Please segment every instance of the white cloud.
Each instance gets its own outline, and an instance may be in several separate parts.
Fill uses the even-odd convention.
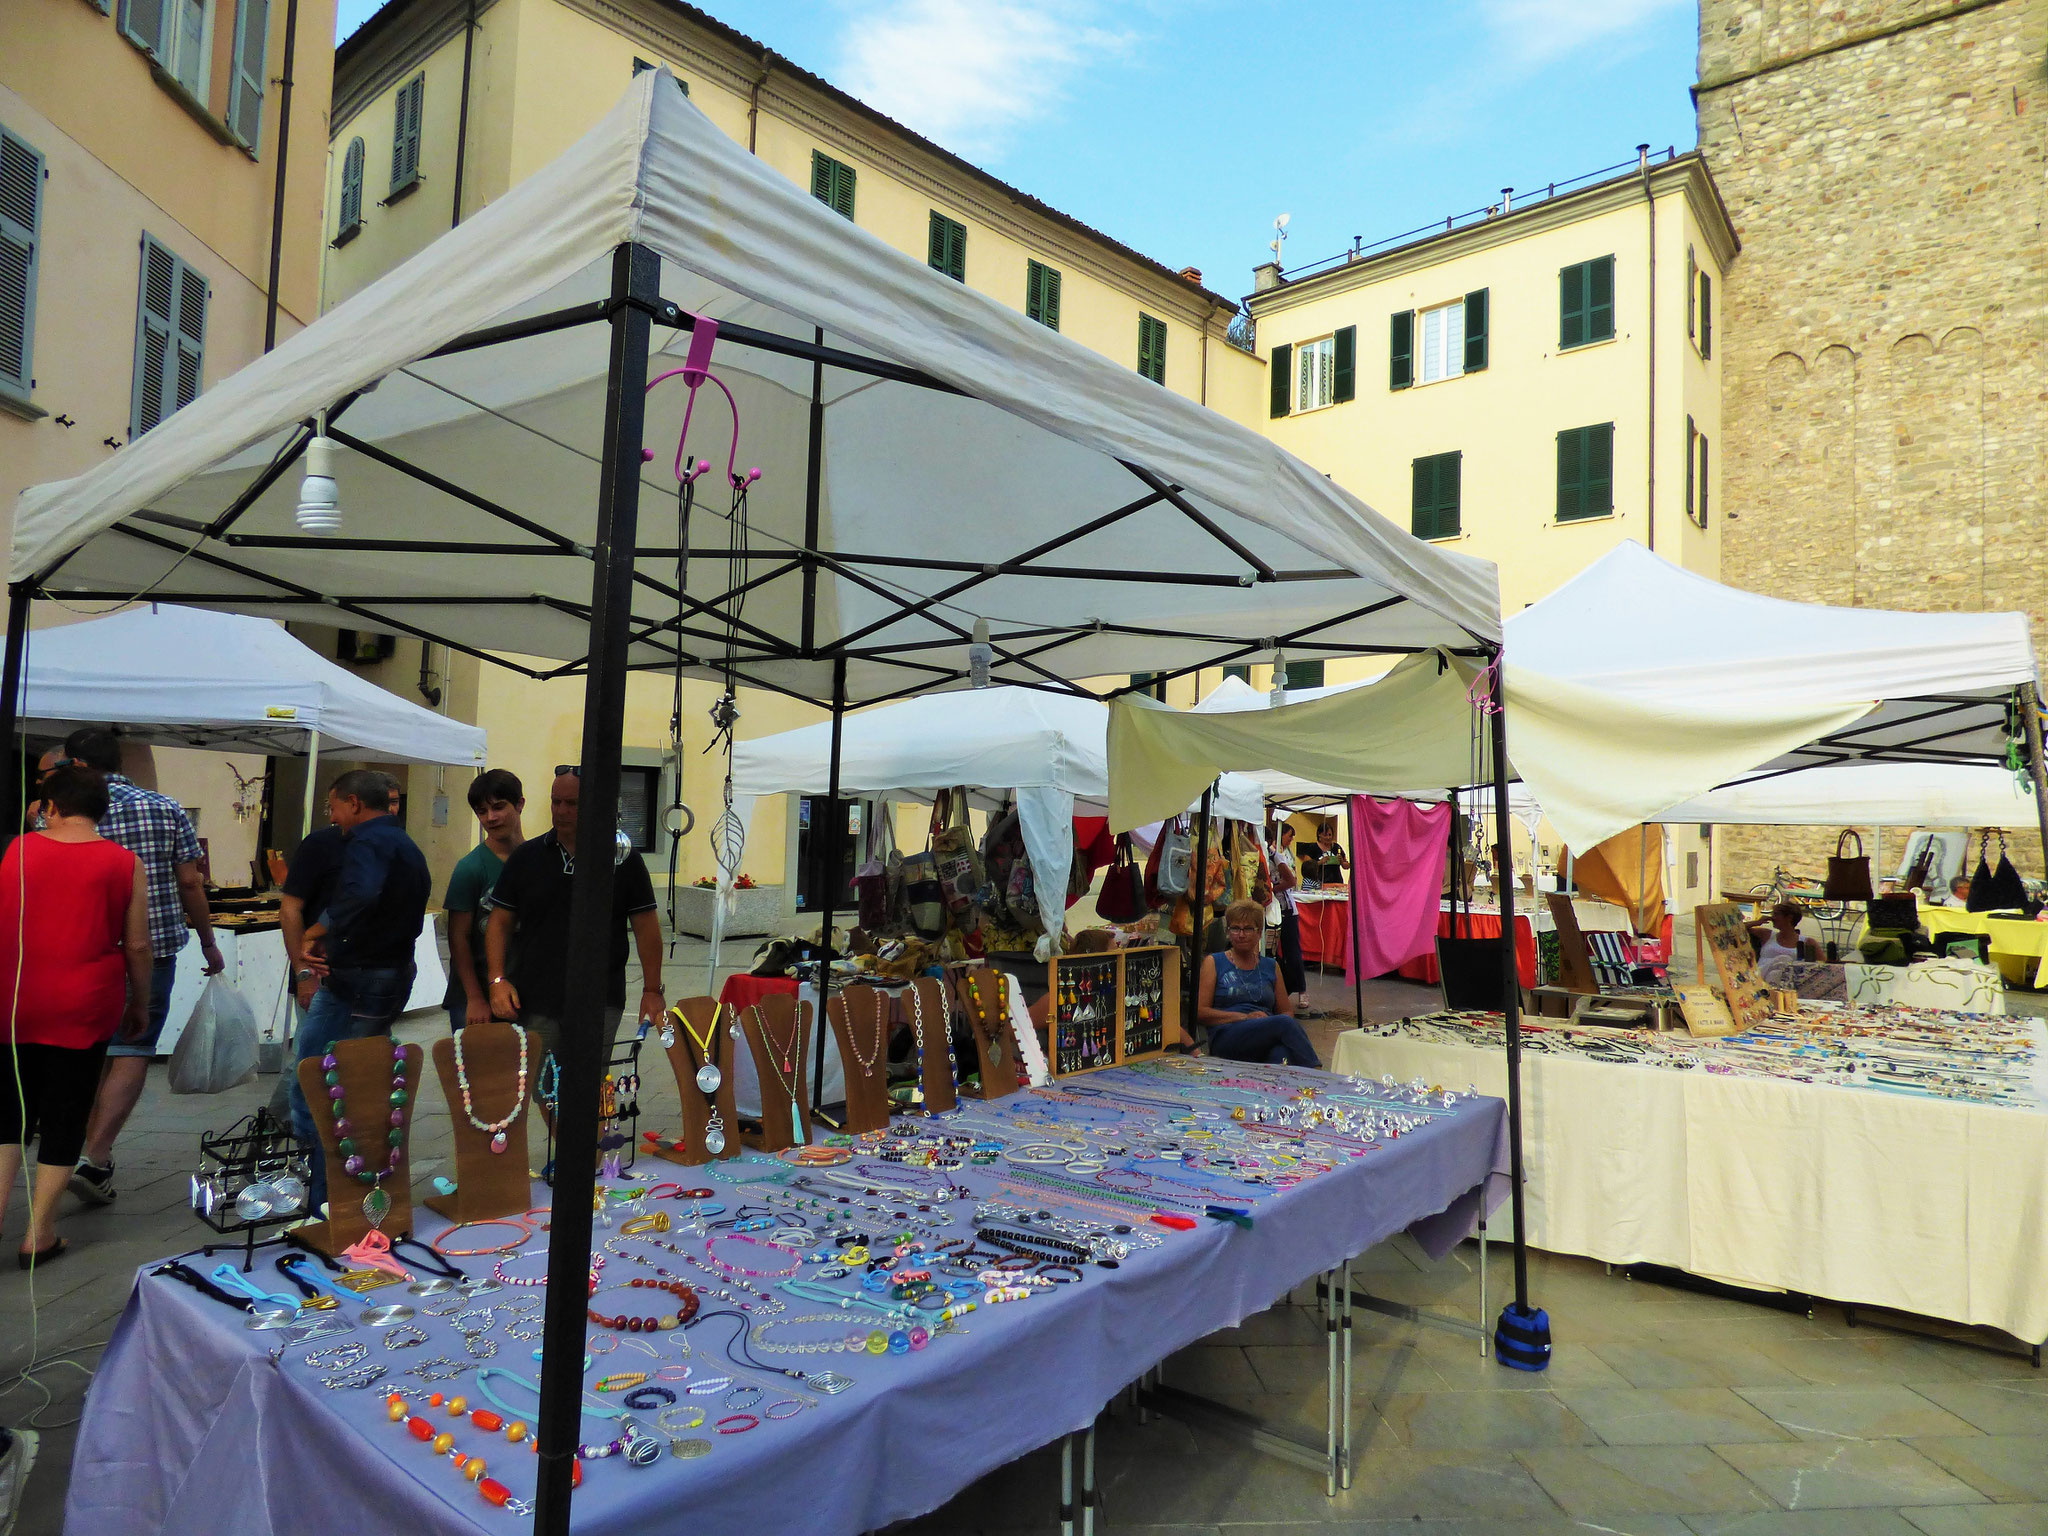
[[[1481,19],[1513,64],[1528,68],[1539,67],[1575,53],[1590,44],[1637,42],[1647,23],[1681,7],[1690,9],[1695,0],[1480,0]]]
[[[835,80],[853,95],[958,153],[980,157],[998,154],[1014,132],[1059,105],[1078,76],[1093,64],[1125,52],[1130,35],[1096,23],[1102,0],[863,0],[852,7],[841,34]]]

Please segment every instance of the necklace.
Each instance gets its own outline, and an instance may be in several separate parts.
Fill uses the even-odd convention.
[[[973,971],[968,971],[966,980],[976,1012],[984,1026],[988,1037],[989,1058],[992,1064],[998,1064],[1002,1061],[1003,1033],[1008,1024],[1008,977],[1006,973],[998,973],[996,1004],[993,1012],[984,1004]]]
[[[505,1116],[493,1123],[486,1123],[478,1117],[473,1107],[471,1086],[467,1072],[464,1053],[464,1031],[455,1031],[453,1047],[454,1066],[465,1116],[475,1129],[491,1136],[490,1149],[494,1154],[502,1154],[507,1150],[509,1126],[518,1118],[526,1102],[528,1081],[528,1035],[526,1029],[514,1027],[519,1041],[519,1062],[516,1086],[511,1108]]]
[[[846,1035],[854,1057],[863,1077],[873,1077],[886,1041],[887,1028],[885,1018],[887,1002],[883,994],[877,989],[869,988],[875,1002],[872,1012],[873,1034],[873,1048],[864,1053],[856,1031],[851,992],[842,993],[841,998]]]
[[[789,1097],[793,1137],[799,1133],[801,1122],[795,1079],[797,1059],[802,1049],[803,1022],[800,1004],[793,1012],[792,1039],[786,1047],[770,1034],[762,1009],[757,1003],[751,1008],[759,1038],[778,1074],[777,1081]]]
[[[908,991],[912,1002],[912,1030],[918,1053],[920,1086],[924,1080],[925,1023],[921,988],[914,981]],[[951,1035],[950,1020],[944,1026],[946,1052],[955,1110],[959,1107],[958,1092],[959,1082]],[[933,1116],[942,1112],[930,1109],[927,1095],[925,1114]]]
[[[380,1229],[391,1208],[391,1197],[382,1182],[396,1171],[403,1157],[407,1118],[405,1107],[410,1097],[407,1087],[405,1045],[393,1040],[392,1053],[388,1147],[384,1167],[372,1172],[366,1159],[357,1150],[354,1125],[348,1117],[338,1060],[331,1049],[322,1058],[323,1077],[329,1093],[337,1151],[343,1153],[345,1172],[371,1187],[361,1203],[364,1214],[371,1228]]]

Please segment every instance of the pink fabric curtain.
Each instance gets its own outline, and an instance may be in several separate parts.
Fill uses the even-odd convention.
[[[1378,976],[1434,949],[1445,870],[1451,810],[1448,804],[1425,806],[1408,801],[1353,797],[1350,802],[1352,965],[1361,966],[1364,977]],[[1346,981],[1354,974],[1347,965]]]

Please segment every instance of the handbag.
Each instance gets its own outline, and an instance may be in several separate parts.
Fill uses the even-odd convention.
[[[1000,815],[992,818],[982,841],[981,854],[986,881],[983,905],[997,922],[1007,927],[1020,926],[1020,915],[1012,905],[1013,877],[1017,861],[1025,856],[1019,813],[1013,803]]]
[[[1912,931],[1919,926],[1917,898],[1909,892],[1877,896],[1870,902],[1867,912],[1867,929],[1897,932]]]
[[[942,791],[935,802],[931,846],[945,902],[954,913],[963,914],[973,908],[985,882],[984,864],[975,846],[968,821],[968,796],[964,785],[949,791]]]
[[[1988,846],[1990,833],[1986,831],[1981,838],[1979,861],[1971,880],[1966,900],[1967,911],[1980,912],[1991,910],[1995,903],[1992,871],[1988,862]]]
[[[1105,873],[1101,890],[1096,899],[1096,911],[1104,920],[1114,924],[1127,924],[1139,921],[1149,910],[1145,898],[1142,872],[1136,862],[1131,836],[1124,833],[1117,836],[1115,858]]]
[[[873,935],[883,934],[889,929],[896,914],[892,912],[891,889],[892,864],[896,866],[900,878],[901,857],[895,849],[889,809],[885,804],[877,804],[872,811],[866,839],[866,857],[856,873],[854,882],[860,926]]]
[[[1828,901],[1870,900],[1873,896],[1870,861],[1864,852],[1860,836],[1854,829],[1844,829],[1839,836],[1835,854],[1830,856],[1823,894]],[[1855,851],[1851,855],[1847,849],[1853,841]]]
[[[1171,818],[1163,827],[1159,841],[1155,846],[1158,862],[1156,882],[1158,893],[1166,898],[1186,894],[1192,857],[1191,843],[1186,815]]]
[[[944,888],[939,878],[937,856],[929,849],[903,858],[902,865],[902,882],[905,916],[911,927],[920,935],[928,939],[936,939],[944,934],[947,924],[947,902]]]

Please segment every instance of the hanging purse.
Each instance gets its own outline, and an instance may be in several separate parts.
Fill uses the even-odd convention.
[[[871,808],[866,840],[866,856],[856,873],[854,882],[860,926],[872,935],[887,933],[891,921],[890,863],[895,851],[888,807],[879,803]]]
[[[1990,892],[1991,904],[1988,911],[2026,910],[2030,904],[2025,882],[2011,862],[2007,853],[2005,837],[2002,830],[1998,833],[2002,849],[2000,859],[1991,877]]]
[[[928,939],[936,939],[945,933],[947,908],[944,889],[938,877],[937,860],[933,852],[928,850],[904,857],[901,868],[905,917],[918,934]],[[933,812],[934,826],[942,813],[946,791],[940,791]]]
[[[935,807],[932,846],[938,878],[943,888],[945,902],[955,914],[965,914],[973,908],[984,884],[984,867],[973,841],[968,819],[968,798],[966,786],[959,786],[943,796]]]
[[[1114,924],[1127,924],[1139,921],[1148,911],[1144,893],[1142,872],[1136,862],[1133,843],[1128,832],[1117,835],[1115,858],[1104,876],[1102,887],[1096,901],[1096,911],[1104,920]]]
[[[1839,836],[1835,854],[1830,856],[1823,894],[1828,901],[1869,901],[1874,894],[1869,857],[1864,855],[1860,834],[1853,829],[1844,829]],[[1849,846],[1853,841],[1854,853],[1849,853]]]
[[[1970,883],[1966,901],[1967,911],[1982,912],[1992,910],[1995,905],[1993,876],[1988,861],[1988,846],[1990,833],[1987,828],[1980,841],[1980,858]]]
[[[1188,874],[1192,859],[1191,843],[1186,816],[1181,814],[1164,824],[1156,850],[1158,856],[1157,891],[1163,898],[1184,895],[1188,888]]]

